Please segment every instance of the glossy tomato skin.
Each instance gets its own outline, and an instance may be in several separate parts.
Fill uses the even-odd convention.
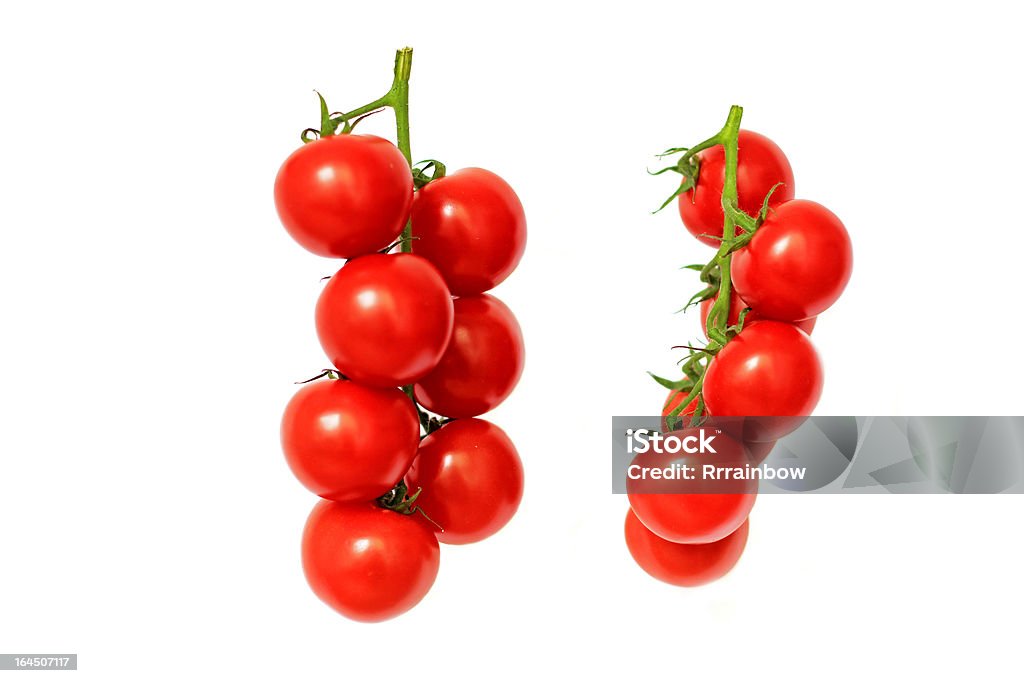
[[[316,305],[316,330],[324,351],[340,372],[358,382],[377,387],[393,387],[414,383],[435,368],[445,351],[452,331],[454,309],[449,293],[439,273],[426,259],[412,254],[373,254],[349,261],[327,283]]]
[[[491,536],[505,526],[517,510],[523,494],[524,476],[521,460],[513,444],[503,430],[484,420],[474,418],[452,421],[424,438],[406,480],[410,491],[422,490],[417,502],[427,516],[442,528],[436,531],[439,541],[450,544],[465,544],[477,542]]]
[[[352,258],[382,249],[394,241],[402,230],[409,215],[413,197],[413,183],[410,168],[399,150],[387,140],[369,135],[344,134],[325,137],[302,146],[283,163],[275,182],[275,204],[284,227],[299,244],[317,255],[338,258]]]
[[[757,480],[722,480],[706,479],[698,475],[689,481],[662,479],[627,479],[626,490],[632,510],[643,524],[658,536],[674,543],[709,543],[722,539],[737,529],[748,516],[755,503],[758,486]],[[703,466],[743,467],[749,458],[743,444],[722,432],[714,435],[715,453],[658,453],[651,451],[635,455],[630,467],[667,469],[674,465],[690,467],[692,472],[702,472]],[[669,433],[680,438],[701,433],[704,428],[685,428]]]
[[[743,437],[747,440],[761,442],[776,440],[796,429],[813,410],[819,400],[823,386],[823,370],[818,354],[806,333],[791,324],[763,319],[747,326],[714,357],[707,369],[702,392],[710,414],[715,416],[776,417],[748,421]]]
[[[499,300],[492,296],[485,294],[458,298],[455,302],[454,327],[448,347],[435,369],[415,385],[415,399],[430,411],[452,418],[475,417],[491,410],[507,398],[518,382],[522,372],[525,354],[521,330],[511,311]]]
[[[380,507],[375,503],[343,503],[322,500],[313,509],[307,521],[302,538],[302,560],[305,576],[314,593],[328,605],[350,619],[365,622],[378,622],[398,616],[415,606],[431,588],[438,572],[440,552],[436,536],[418,516],[400,514]]]
[[[338,501],[369,501],[384,495],[404,476],[416,454],[419,443],[420,427],[416,411],[408,396],[396,388],[378,389],[343,380],[322,380],[302,386],[287,405],[281,424],[281,440],[287,463],[301,483],[318,496]]]
[[[670,390],[662,409],[662,417],[667,416],[679,405],[687,400],[687,406],[678,414],[682,416],[692,415],[696,408],[698,401],[697,397],[689,401],[689,394],[684,391]]]
[[[691,587],[703,585],[722,577],[734,567],[744,550],[749,530],[749,521],[745,520],[738,528],[726,537],[714,542],[705,544],[679,544],[668,541],[653,533],[642,524],[631,509],[627,514],[625,525],[625,534],[627,546],[634,559],[643,570],[656,579],[676,586]]]
[[[748,245],[736,252],[732,259],[732,278],[737,292],[742,299],[766,318],[785,321],[800,321],[816,316],[833,304],[843,292],[852,274],[853,253],[849,235],[840,220],[827,208],[809,200],[793,200],[777,206],[769,214]]]
[[[752,131],[740,130],[738,138],[737,188],[739,208],[750,215],[757,215],[766,196],[777,183],[782,183],[771,196],[770,205],[777,205],[794,198],[795,185],[791,166],[780,148],[768,138]],[[721,196],[724,183],[725,163],[724,147],[718,145],[699,153],[700,163],[697,182],[694,188],[680,196],[678,202],[679,213],[687,230],[701,241],[716,248],[720,246],[723,233],[724,215],[721,206]],[[713,235],[716,239],[702,235]]]
[[[510,186],[498,175],[484,169],[467,168],[431,182],[417,192],[412,208],[412,224],[416,253],[430,260],[440,271],[453,295],[462,296],[478,294],[490,290],[505,279],[517,266],[524,252],[526,241],[526,218],[521,202]]]
[[[740,313],[750,306],[735,294],[735,289],[730,294],[730,307],[726,326],[732,326],[738,323]],[[699,313],[703,332],[707,337],[707,316],[718,296],[700,302]],[[816,323],[816,316],[808,319],[793,323],[807,334],[811,334]],[[759,312],[751,308],[743,320],[745,326],[757,320],[765,319]]]

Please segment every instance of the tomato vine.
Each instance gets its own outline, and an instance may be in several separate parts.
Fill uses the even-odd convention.
[[[705,347],[682,346],[691,352],[679,362],[685,376],[679,380],[671,380],[649,373],[659,384],[675,392],[669,399],[675,399],[678,393],[686,393],[691,400],[681,401],[665,416],[670,430],[679,426],[681,415],[695,395],[698,400],[690,422],[697,425],[703,421],[706,408],[702,393],[704,374],[711,359],[728,341],[742,330],[746,310],[742,311],[736,325],[728,325],[730,299],[732,295],[731,262],[732,254],[747,244],[765,218],[774,187],[764,199],[758,216],[751,216],[739,208],[737,180],[738,156],[738,141],[743,110],[739,105],[733,105],[721,130],[713,136],[690,148],[672,148],[664,152],[661,157],[683,153],[676,163],[653,173],[657,175],[670,171],[682,174],[683,180],[677,189],[660,207],[659,211],[672,201],[695,187],[700,174],[700,152],[721,145],[725,155],[725,176],[721,199],[724,217],[723,232],[717,252],[709,262],[684,267],[700,272],[700,279],[706,285],[686,303],[683,310],[708,299],[714,299],[706,320],[708,343]]]
[[[486,293],[513,272],[525,249],[526,221],[521,201],[501,176],[480,168],[461,169],[448,176],[446,166],[435,158],[412,164],[409,107],[412,48],[396,51],[392,84],[383,96],[347,112],[332,112],[319,91],[320,129],[307,128],[300,136],[304,144],[285,159],[274,182],[274,203],[284,228],[300,245],[316,255],[344,260],[318,297],[314,319],[320,344],[333,366],[304,382],[286,406],[281,429],[282,449],[290,469],[304,486],[325,500],[309,515],[302,542],[303,569],[314,593],[340,613],[359,621],[381,621],[410,610],[428,592],[438,572],[438,543],[463,544],[485,539],[500,530],[515,513],[522,496],[524,470],[514,445],[499,427],[477,417],[504,401],[518,382],[524,362],[522,335],[515,317],[500,300]],[[363,119],[389,108],[395,115],[396,143],[376,135],[352,134]],[[420,513],[434,528],[401,518]],[[338,538],[369,540],[339,545]]]

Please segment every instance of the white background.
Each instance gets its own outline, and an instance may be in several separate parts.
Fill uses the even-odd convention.
[[[645,176],[657,150],[700,141],[719,128],[732,102],[746,106],[744,124],[778,141],[794,165],[798,195],[822,202],[843,218],[854,240],[856,261],[850,288],[813,333],[828,373],[819,414],[1024,414],[1018,344],[1021,249],[1019,23],[1004,3],[779,6],[775,3],[544,3],[538,6],[480,3],[180,4],[51,3],[0,9],[0,203],[0,403],[0,652],[79,652],[80,672],[41,675],[89,680],[369,680],[373,676],[449,681],[664,676],[694,680],[762,675],[797,680],[857,680],[904,671],[942,678],[1019,673],[1016,616],[1022,609],[1020,519],[1024,504],[1018,497],[762,497],[755,509],[748,549],[732,575],[701,590],[680,590],[650,580],[629,558],[620,534],[626,501],[609,493],[607,426],[611,414],[653,414],[665,394],[643,372],[672,373],[673,345],[695,337],[696,320],[672,314],[696,283],[677,267],[709,256],[670,212],[650,216],[673,180]],[[478,546],[443,548],[441,574],[424,603],[402,618],[375,627],[348,622],[318,602],[305,585],[297,556],[300,531],[314,500],[290,475],[278,450],[278,419],[293,385],[325,365],[313,330],[313,304],[332,263],[304,253],[279,227],[272,203],[272,179],[304,127],[318,125],[314,87],[337,109],[356,107],[387,90],[395,47],[415,46],[412,89],[413,155],[493,169],[515,186],[529,212],[529,245],[520,269],[495,292],[515,310],[527,335],[528,367],[516,394],[490,416],[518,443],[528,471],[522,511],[500,535]],[[388,134],[391,114],[380,114],[365,129]]]

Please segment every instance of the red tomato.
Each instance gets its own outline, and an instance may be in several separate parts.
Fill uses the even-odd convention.
[[[388,493],[404,475],[416,454],[420,433],[418,416],[411,400],[399,389],[377,389],[342,380],[323,380],[303,386],[288,403],[281,423],[281,441],[288,465],[302,484],[319,496],[338,501],[369,501]]]
[[[520,378],[524,363],[524,348],[521,330],[511,311],[499,300],[487,294],[459,298],[455,302],[454,327],[448,347],[436,368],[415,385],[416,400],[430,411],[453,418],[473,417],[492,410],[510,394]]]
[[[415,606],[431,588],[438,572],[440,552],[436,537],[421,518],[384,509],[373,503],[342,503],[321,500],[313,509],[306,523],[302,541],[302,564],[308,583],[319,598],[346,617],[362,622],[378,622],[398,616]]]
[[[761,442],[775,440],[796,429],[813,410],[821,394],[823,383],[823,370],[817,353],[807,334],[790,324],[763,319],[747,326],[713,358],[706,372],[702,392],[709,414],[717,416],[791,416],[746,421],[744,440]]]
[[[777,205],[794,197],[794,177],[789,162],[779,147],[768,138],[751,131],[741,130],[738,137],[738,158],[737,175],[738,207],[750,215],[757,215],[767,195],[777,183],[784,183],[772,194],[770,205]],[[724,184],[725,160],[724,147],[718,145],[699,153],[700,164],[697,184],[679,197],[679,212],[686,229],[701,241],[717,248],[720,244],[723,233],[724,215],[721,204],[721,197]]]
[[[703,544],[681,544],[668,541],[653,533],[642,524],[631,509],[627,514],[625,525],[626,543],[633,558],[642,569],[654,578],[673,585],[691,587],[705,584],[722,577],[734,567],[744,549],[748,535],[749,523],[746,519],[738,528],[726,537],[714,542]]]
[[[666,416],[674,410],[677,406],[688,398],[688,394],[684,391],[670,390],[662,409],[662,416]],[[680,415],[688,415],[692,414],[696,407],[697,403],[696,397],[681,411]]]
[[[652,450],[636,456],[629,467],[667,469],[674,465],[691,467],[695,478],[688,481],[679,479],[627,479],[626,489],[631,507],[643,524],[655,534],[674,543],[710,543],[723,538],[737,529],[748,516],[756,500],[758,481],[737,479],[719,480],[702,477],[703,467],[708,464],[727,467],[743,467],[747,462],[747,454],[742,444],[723,433],[713,433],[714,452],[698,453],[657,453]],[[691,435],[699,436],[704,429],[688,428],[666,434],[681,439]]]
[[[767,217],[749,244],[735,253],[732,258],[732,278],[738,295],[765,318],[788,321],[804,320],[820,314],[839,298],[851,276],[853,256],[851,243],[846,229],[836,216],[823,206],[807,200],[793,200],[777,206]]]
[[[727,320],[727,326],[732,326],[738,323],[740,314],[744,309],[750,307],[743,300],[735,295],[734,289],[730,293],[730,307]],[[699,311],[702,329],[707,337],[707,315],[718,296],[700,302]],[[816,317],[794,323],[809,335],[813,331],[816,321]],[[758,311],[751,309],[744,319],[744,326],[758,320],[765,319]]]
[[[512,517],[518,508],[523,493],[524,477],[521,460],[513,444],[502,430],[490,422],[475,418],[451,422],[423,439],[417,456],[406,478],[410,492],[423,488],[416,504],[443,530],[436,530],[439,541],[451,544],[465,544],[480,541],[499,531]]]
[[[379,387],[392,387],[414,383],[435,368],[444,353],[452,333],[453,305],[448,291],[439,273],[426,259],[412,254],[373,254],[350,261],[331,278],[321,294],[316,307],[316,329],[323,349],[339,371],[355,381]]]
[[[396,239],[406,223],[413,198],[413,181],[408,163],[396,147],[385,139],[368,135],[343,134],[325,137],[302,146],[283,163],[275,182],[275,202],[279,216],[289,234],[306,249],[322,257],[351,258],[383,249]]]
[[[512,188],[501,178],[492,172],[477,168],[467,168],[432,182],[418,191],[412,209],[412,223],[416,252],[434,263],[442,274],[453,295],[462,296],[482,293],[502,282],[515,268],[524,253],[526,238],[526,220],[522,205]]]

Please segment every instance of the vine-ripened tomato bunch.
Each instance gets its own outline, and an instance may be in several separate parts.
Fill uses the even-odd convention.
[[[439,569],[439,543],[468,544],[487,538],[502,528],[517,511],[523,492],[523,467],[514,445],[499,427],[478,417],[505,401],[518,382],[524,363],[523,339],[516,318],[500,300],[486,293],[513,272],[525,249],[526,227],[522,205],[511,187],[495,173],[472,167],[448,175],[440,161],[409,165],[408,84],[412,51],[407,47],[397,53],[394,82],[385,97],[346,114],[332,114],[321,96],[321,129],[303,132],[304,144],[282,164],[275,183],[275,203],[283,225],[295,240],[314,254],[346,261],[326,283],[315,308],[316,335],[333,367],[303,385],[287,405],[280,430],[287,463],[302,484],[322,498],[308,518],[302,538],[302,563],[309,585],[322,600],[347,617],[361,621],[387,620],[414,607],[430,590]],[[395,110],[398,146],[382,138],[352,132],[360,118],[386,106]]]
[[[783,151],[766,136],[739,128],[743,109],[734,106],[721,132],[692,148],[669,149],[665,155],[683,153],[676,163],[656,173],[674,171],[682,174],[683,182],[662,208],[678,197],[679,214],[686,229],[700,241],[717,249],[712,260],[687,267],[699,271],[703,287],[685,306],[697,306],[706,340],[702,345],[684,344],[689,353],[681,362],[683,377],[677,381],[654,376],[670,392],[662,408],[663,430],[694,429],[718,419],[731,425],[721,437],[750,465],[761,464],[778,439],[795,430],[814,409],[823,389],[823,367],[810,337],[819,315],[839,299],[852,273],[852,247],[846,228],[830,210],[815,202],[796,198],[793,171]],[[756,480],[725,492],[630,492],[625,531],[627,545],[634,559],[648,574],[674,585],[695,586],[720,578],[736,564],[744,548],[757,489]]]

